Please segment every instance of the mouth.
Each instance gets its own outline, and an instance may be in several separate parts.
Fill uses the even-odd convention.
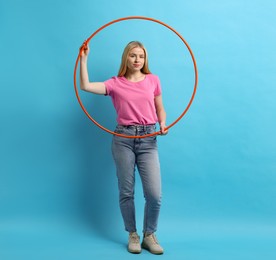
[[[140,67],[141,64],[133,64],[134,67]]]

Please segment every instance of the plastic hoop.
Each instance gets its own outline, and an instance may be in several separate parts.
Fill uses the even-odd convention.
[[[95,31],[86,41],[86,43],[90,43],[88,42],[98,33],[105,28],[115,23],[117,23],[126,20],[131,20],[135,19],[146,20],[158,23],[166,27],[175,33],[182,41],[186,46],[191,56],[193,62],[195,75],[194,87],[193,92],[188,104],[185,109],[179,117],[172,123],[168,126],[166,127],[166,131],[167,130],[176,124],[186,113],[190,107],[194,99],[196,93],[198,81],[198,74],[196,62],[195,58],[192,51],[190,47],[184,38],[174,29],[170,26],[161,21],[151,18],[140,16],[128,16],[130,17],[125,17],[114,20],[104,25]],[[91,116],[87,111],[84,106],[79,96],[78,91],[76,80],[76,75],[81,52],[82,51],[84,47],[82,47],[79,52],[76,62],[74,70],[74,85],[76,96],[81,107],[84,112],[93,123],[103,130],[111,134],[122,137],[129,138],[143,138],[157,135],[161,134],[161,131],[155,132],[153,133],[140,136],[131,136],[117,133],[110,130],[106,128],[101,125],[94,119]]]

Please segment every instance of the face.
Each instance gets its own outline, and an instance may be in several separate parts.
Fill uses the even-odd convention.
[[[139,47],[134,47],[136,48],[131,49],[128,55],[127,60],[127,68],[131,71],[136,72],[134,71],[139,71],[143,68],[145,61],[145,54],[143,49]]]

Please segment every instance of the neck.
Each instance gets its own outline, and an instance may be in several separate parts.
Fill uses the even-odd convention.
[[[128,71],[125,75],[125,79],[126,78],[129,80],[138,80],[144,77],[146,75],[141,72],[142,71],[132,72]]]

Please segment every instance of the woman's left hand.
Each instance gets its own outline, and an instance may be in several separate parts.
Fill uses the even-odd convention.
[[[166,126],[164,125],[160,125],[160,129],[161,135],[167,135],[168,134],[168,130],[166,130]]]

